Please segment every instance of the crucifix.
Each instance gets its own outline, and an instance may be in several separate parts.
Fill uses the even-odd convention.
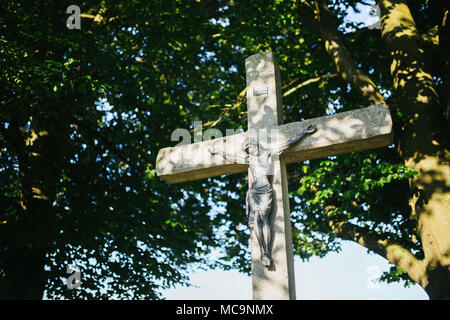
[[[253,299],[259,300],[278,299],[296,299],[295,288],[292,236],[286,168],[286,164],[295,162],[387,146],[392,143],[392,121],[386,105],[374,105],[364,108],[282,125],[282,101],[280,73],[276,60],[271,52],[265,52],[248,57],[245,62],[247,89],[248,131],[190,144],[186,144],[161,149],[157,157],[156,169],[159,176],[169,183],[176,183],[229,174],[249,171],[249,189],[246,200],[248,222],[251,232],[250,244],[252,260],[252,275]]]

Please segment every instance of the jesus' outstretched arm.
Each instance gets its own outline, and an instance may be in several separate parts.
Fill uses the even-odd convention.
[[[310,124],[304,131],[297,135],[289,139],[285,143],[281,144],[276,148],[274,148],[271,152],[271,154],[277,154],[279,155],[295,144],[303,138],[306,134],[310,134],[315,132],[317,129],[315,125],[314,124]]]
[[[244,164],[248,163],[247,162],[245,158],[238,155],[228,153],[224,151],[216,149],[216,148],[217,147],[213,146],[207,149],[209,151],[211,155],[216,155],[216,154],[220,155],[226,160],[232,163]]]

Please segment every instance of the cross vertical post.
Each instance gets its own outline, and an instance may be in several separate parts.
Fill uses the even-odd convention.
[[[254,231],[251,233],[252,278],[253,294],[253,300],[292,300],[296,300],[293,257],[292,230],[290,218],[289,195],[285,162],[280,158],[273,160],[273,179],[272,183],[273,193],[273,199],[272,210],[270,214],[271,233],[271,248],[273,263],[272,269],[264,267],[259,260],[260,250]],[[272,52],[265,52],[248,57],[245,62],[247,90],[248,131],[268,131],[278,128],[282,123],[281,111],[282,107],[282,99],[280,70]],[[249,171],[249,186],[253,182]]]

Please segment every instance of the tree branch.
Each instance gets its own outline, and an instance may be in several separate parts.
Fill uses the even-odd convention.
[[[291,94],[297,90],[309,84],[320,81],[324,79],[329,79],[338,76],[337,72],[333,74],[327,75],[323,75],[318,77],[309,79],[305,81],[290,89],[283,94],[283,97],[285,97]]]
[[[224,109],[218,119],[214,121],[209,121],[203,125],[210,128],[215,126],[220,122],[227,116],[229,115],[229,111],[232,109],[237,108],[246,98],[246,92],[247,88],[244,88],[238,95],[236,99],[236,103],[232,104],[216,105],[211,105],[207,107],[212,108],[220,107],[224,108]]]
[[[421,35],[421,39],[423,42],[431,45],[437,47],[439,46],[439,34],[438,25],[436,25],[428,30],[428,31],[422,34]]]
[[[338,237],[347,240],[353,241],[361,245],[383,257],[401,269],[406,270],[410,278],[417,283],[424,287],[426,286],[425,265],[423,261],[416,258],[412,253],[397,242],[389,239],[389,235],[385,234],[381,234],[367,228],[358,226],[347,221],[333,219],[329,221],[329,225]]]
[[[315,11],[309,7],[302,6],[300,14],[309,25],[323,38],[326,51],[334,63],[340,77],[351,84],[352,88],[360,94],[368,103],[375,104],[386,103],[383,97],[378,91],[374,83],[367,74],[357,67],[355,62],[341,39],[338,31],[335,17],[330,12],[324,0],[315,1],[316,7]]]

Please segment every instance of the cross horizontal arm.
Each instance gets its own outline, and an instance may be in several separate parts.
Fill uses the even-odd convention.
[[[303,128],[312,123],[316,125],[317,131],[311,135],[306,136],[302,141],[286,151],[284,158],[287,163],[291,163],[296,162],[359,151],[374,149],[388,146],[393,143],[393,134],[392,119],[389,111],[386,105],[382,104],[375,104],[365,108],[348,111],[329,116],[307,120],[301,122]],[[288,137],[302,130],[293,123],[283,125],[282,132]]]
[[[231,174],[243,172],[248,169],[248,165],[233,163],[227,160],[219,154],[211,155],[210,151],[213,146],[218,150],[222,150],[230,154],[240,154],[240,157],[245,157],[244,151],[240,149],[244,142],[245,138],[244,134],[235,134],[226,137],[189,144],[161,149],[158,154],[156,164],[157,175],[164,179],[167,183],[176,183],[195,180],[227,174]]]
[[[308,125],[313,124],[318,128],[314,134],[305,136],[302,141],[286,151],[283,157],[287,163],[319,158],[346,153],[383,147],[392,144],[392,121],[388,108],[384,105],[373,105],[368,107],[340,113],[324,117],[309,119],[304,121],[285,124],[276,128],[278,133],[278,141],[269,142],[269,148],[275,148],[277,144],[282,144],[303,132]],[[242,148],[245,138],[245,133],[227,136],[222,138],[161,149],[157,157],[156,167],[157,175],[169,183],[176,183],[229,174],[239,173],[247,171],[248,166],[243,164],[230,163],[218,155],[212,156],[208,149],[213,146],[228,153],[235,154],[241,157],[246,157]]]

